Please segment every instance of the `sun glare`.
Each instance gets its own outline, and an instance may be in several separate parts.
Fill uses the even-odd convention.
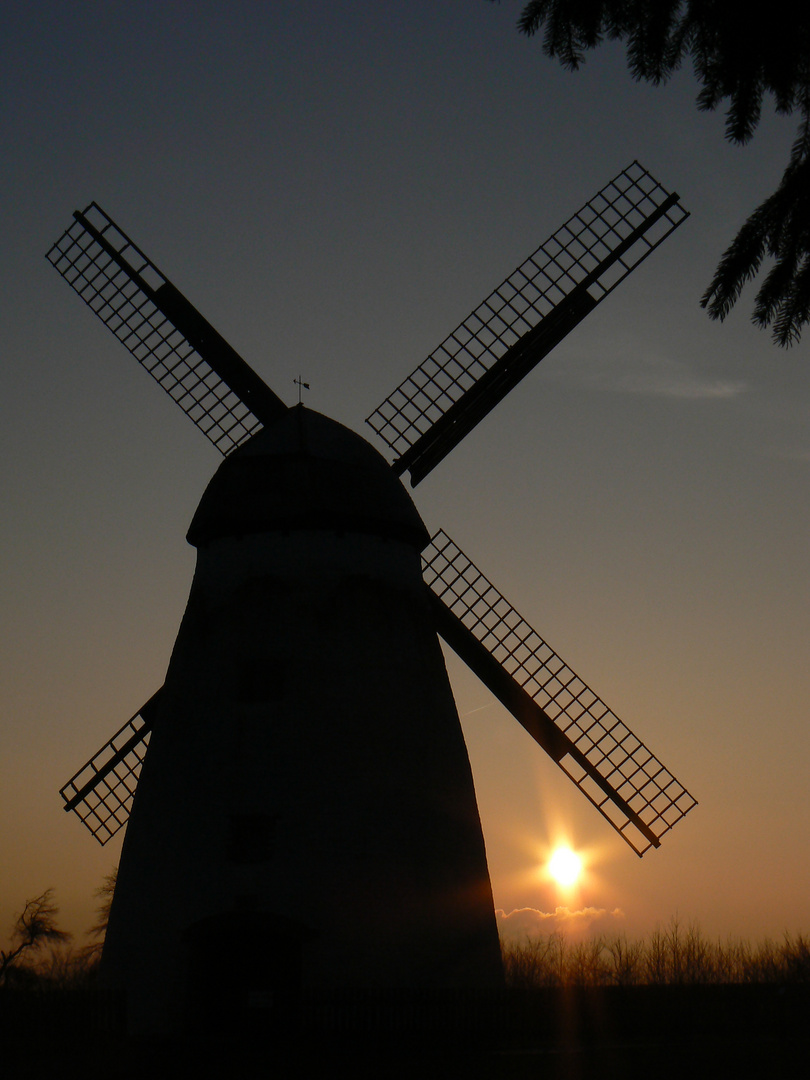
[[[548,864],[548,871],[557,884],[564,887],[570,887],[576,884],[581,872],[582,864],[580,857],[567,847],[559,847],[553,853]]]

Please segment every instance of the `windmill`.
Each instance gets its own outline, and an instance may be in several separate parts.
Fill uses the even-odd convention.
[[[493,986],[502,978],[492,898],[471,772],[437,634],[462,658],[640,857],[696,805],[694,798],[522,617],[444,531],[429,536],[400,477],[419,483],[525,375],[686,219],[680,200],[635,162],[606,185],[495,289],[367,419],[395,459],[391,463],[357,434],[300,404],[288,408],[98,205],[86,207],[47,254],[50,262],[224,456],[196,511],[187,536],[198,552],[194,580],[164,684],[67,783],[60,794],[102,845],[128,822],[104,954],[107,977],[127,990],[132,1028],[145,1031],[172,1026],[196,1004],[195,987],[217,983],[211,956],[246,923],[263,930],[218,976],[254,996],[289,988]]]

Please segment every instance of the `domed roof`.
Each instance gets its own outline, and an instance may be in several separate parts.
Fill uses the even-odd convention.
[[[365,440],[336,421],[298,405],[261,431],[226,458],[206,488],[186,538],[198,547],[217,537],[303,528],[369,533],[406,540],[421,550],[430,538],[406,489],[383,457]]]

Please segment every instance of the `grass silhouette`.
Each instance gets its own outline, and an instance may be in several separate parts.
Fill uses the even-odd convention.
[[[503,942],[502,950],[507,986],[515,988],[636,986],[805,984],[810,982],[810,936],[786,933],[780,943],[767,938],[757,943],[734,939],[711,941],[694,922],[685,926],[674,916],[665,929],[657,929],[645,940],[630,940],[624,935],[600,936],[573,943],[561,933],[529,938],[520,943]]]

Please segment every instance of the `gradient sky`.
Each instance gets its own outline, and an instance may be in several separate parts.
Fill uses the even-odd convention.
[[[677,916],[719,936],[773,937],[810,927],[810,817],[806,809],[810,765],[807,536],[810,469],[810,369],[806,344],[783,353],[749,323],[751,291],[724,326],[710,322],[697,304],[722,250],[753,206],[777,185],[795,125],[768,112],[749,148],[724,143],[722,116],[696,112],[696,85],[688,70],[663,89],[633,84],[618,48],[603,48],[578,75],[564,72],[514,29],[519,2],[388,0],[376,3],[12,3],[0,17],[2,280],[0,596],[0,940],[25,899],[53,885],[66,927],[81,936],[93,920],[93,891],[119,858],[120,835],[103,850],[62,807],[57,789],[161,684],[187,595],[195,558],[184,533],[219,456],[48,265],[43,254],[69,224],[72,211],[97,199],[288,404],[299,372],[312,385],[306,403],[363,432],[363,419],[503,277],[611,177],[637,158],[692,211],[689,221],[557,349],[415,492],[430,531],[443,526],[524,615],[697,797],[701,805],[640,861],[467,670],[447,658],[476,779],[496,906],[513,915],[509,925],[560,926],[559,906],[581,913],[569,920],[640,935]],[[551,845],[563,836],[587,858],[581,887],[563,895],[539,871]]]

